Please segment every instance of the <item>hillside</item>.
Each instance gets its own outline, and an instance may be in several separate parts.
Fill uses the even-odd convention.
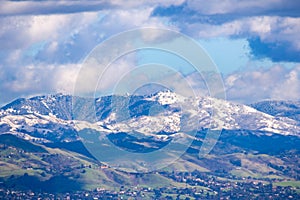
[[[287,117],[289,118],[297,121],[300,122],[300,101],[278,101],[272,100],[274,101],[269,100],[271,101],[264,101],[252,104],[250,106],[262,112],[268,113],[269,114],[273,116],[280,117]]]
[[[284,184],[288,181],[295,187],[290,191],[296,191],[299,178],[299,151],[300,143],[298,122],[289,116],[272,116],[273,113],[265,113],[244,105],[232,103],[227,101],[205,97],[195,99],[182,97],[169,91],[165,91],[148,96],[107,96],[95,99],[88,99],[58,94],[17,100],[3,107],[0,112],[1,180],[1,187],[6,189],[57,192],[94,190],[100,187],[112,196],[116,189],[137,187],[139,191],[149,187],[157,188],[165,194],[173,187],[182,192],[185,187],[199,187],[188,192],[194,193],[199,190],[199,196],[211,195],[230,182],[238,181],[242,184],[236,186],[242,194],[243,188],[250,187],[257,192],[252,182]],[[147,194],[150,198],[158,193],[151,189]],[[91,108],[87,106],[92,102],[94,106],[91,113]],[[228,191],[233,191],[234,186],[230,186]],[[132,192],[132,188],[125,193]]]

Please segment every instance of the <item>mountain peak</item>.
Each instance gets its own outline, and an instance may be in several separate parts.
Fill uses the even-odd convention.
[[[179,95],[169,90],[162,90],[164,91],[160,91],[150,96],[152,97],[146,99],[150,100],[157,101],[162,105],[167,105],[172,104],[178,101],[178,99]]]
[[[0,131],[3,133],[8,132],[28,137],[41,138],[48,140],[70,140],[70,138],[77,139],[77,132],[82,128],[88,127],[108,133],[127,132],[138,132],[155,137],[159,132],[159,138],[167,137],[171,134],[200,130],[201,128],[217,130],[243,130],[258,131],[275,134],[290,135],[294,135],[299,136],[300,129],[296,121],[284,117],[279,119],[275,117],[245,105],[233,103],[228,101],[209,97],[191,98],[193,97],[184,97],[169,90],[165,90],[149,96],[137,96],[119,97],[115,99],[110,96],[95,99],[95,103],[96,123],[86,120],[73,120],[72,107],[72,96],[60,94],[33,97],[29,99],[18,99],[2,108],[0,112]],[[124,115],[125,110],[129,110],[128,115]],[[117,100],[117,105],[111,102]],[[74,124],[81,124],[75,128]],[[113,106],[122,106],[117,108]]]

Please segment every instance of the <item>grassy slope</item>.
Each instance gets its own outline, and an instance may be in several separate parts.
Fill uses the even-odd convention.
[[[0,179],[5,182],[7,186],[15,187],[16,184],[18,189],[26,188],[28,185],[30,189],[34,189],[34,187],[47,190],[46,185],[52,186],[51,190],[65,191],[69,190],[62,183],[74,189],[82,189],[91,190],[100,187],[108,189],[118,188],[122,185],[138,185],[151,187],[170,186],[176,186],[181,185],[158,174],[146,174],[141,177],[137,177],[132,174],[123,173],[110,168],[106,169],[101,169],[95,160],[78,153],[62,149],[45,147],[41,145],[36,145],[11,135],[2,135],[1,140],[2,144],[5,144],[8,148],[1,150],[0,156],[0,164],[1,168],[0,175]],[[71,173],[67,170],[59,175],[49,171],[45,168],[55,168],[54,164],[43,159],[46,156],[50,156],[52,155],[59,156],[60,159],[70,159],[71,163],[61,163],[61,165],[70,165],[68,167],[72,168]],[[85,166],[84,168],[76,169],[81,165]]]
[[[99,164],[93,159],[78,153],[64,149],[46,147],[42,145],[37,145],[10,135],[0,135],[0,144],[13,147],[5,150],[1,150],[0,157],[0,179],[7,181],[13,174],[16,181],[11,181],[11,183],[20,183],[27,184],[30,180],[34,183],[43,185],[41,182],[54,185],[58,182],[63,182],[73,187],[73,189],[84,189],[91,190],[100,187],[111,189],[119,188],[122,185],[132,186],[161,187],[170,186],[185,187],[185,184],[179,183],[158,174],[145,174],[141,176],[137,176],[117,171],[113,169],[100,169]],[[234,152],[225,152],[228,150],[224,148],[225,153],[219,153],[215,152],[202,159],[198,159],[196,154],[186,154],[183,159],[164,169],[167,171],[190,171],[197,170],[202,172],[215,173],[224,170],[237,178],[248,177],[263,179],[267,178],[281,180],[290,180],[293,182],[278,182],[275,184],[293,184],[295,180],[282,172],[282,170],[269,166],[268,162],[278,167],[283,165],[287,170],[287,166],[294,168],[296,163],[290,163],[293,159],[288,160],[284,157],[282,158],[275,155],[271,155],[249,151],[247,154],[241,152],[241,148]],[[44,169],[53,167],[53,163],[44,159],[43,156],[58,155],[59,159],[65,160],[70,159],[70,161],[63,164],[67,168],[73,169],[70,171],[67,170],[61,173],[50,172]],[[241,160],[241,166],[236,165],[236,160]],[[78,168],[81,164],[82,165],[91,167]],[[24,153],[17,152],[20,150],[26,151]],[[29,164],[31,167],[23,168]],[[24,174],[29,175],[24,178]],[[67,189],[62,186],[62,190]]]

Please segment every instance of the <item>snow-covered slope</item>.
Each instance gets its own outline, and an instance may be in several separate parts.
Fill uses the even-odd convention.
[[[68,120],[72,119],[71,115],[72,103],[72,96],[68,95],[58,94],[54,95],[50,95],[31,97],[33,98],[27,99],[21,98],[14,101],[10,103],[3,107],[2,108],[2,114],[6,112],[9,113],[21,115],[36,113],[38,113],[42,115],[47,115],[51,114],[56,116],[61,119]],[[1,115],[1,110],[0,112],[0,117]]]
[[[295,135],[299,136],[300,129],[296,121],[284,117],[278,118],[262,112],[248,106],[209,97],[202,97],[196,98],[184,97],[169,91],[162,91],[150,96],[108,96],[99,98],[94,100],[95,110],[97,117],[96,122],[80,120],[76,119],[72,112],[72,104],[74,101],[71,96],[61,94],[35,97],[28,99],[19,99],[3,107],[0,111],[0,133],[11,133],[27,139],[44,142],[55,141],[72,141],[78,139],[78,131],[87,128],[95,129],[108,134],[136,132],[142,135],[158,138],[163,138],[181,135],[183,137],[185,133],[203,128],[218,130],[224,129],[229,130],[251,130],[286,135]],[[83,107],[79,112],[84,112],[84,104]]]
[[[163,106],[169,106],[160,108],[160,113],[154,116],[144,116],[119,122],[113,121],[104,125],[115,131],[123,131],[138,130],[144,132],[150,132],[154,133],[161,132],[172,133],[186,131],[198,130],[201,128],[207,128],[217,130],[225,129],[228,130],[241,130],[239,129],[250,130],[263,131],[287,135],[299,135],[300,129],[293,120],[282,118],[279,120],[272,116],[245,105],[238,104],[222,100],[209,97],[193,98],[186,98],[168,91],[160,92],[153,96],[144,98],[145,100],[158,102]],[[111,113],[108,119],[116,114],[115,113]]]
[[[30,140],[37,142],[64,141],[73,141],[78,139],[74,125],[72,121],[68,121],[58,118],[54,115],[50,113],[49,115],[42,115],[34,112],[31,114],[18,115],[12,114],[2,115],[0,118],[0,133],[10,133],[18,136],[25,139]]]
[[[38,142],[63,141],[71,141],[79,139],[74,128],[74,124],[71,120],[71,105],[72,97],[67,95],[57,94],[58,95],[40,96],[27,99],[18,99],[0,109],[0,133],[10,133],[26,139]]]
[[[298,121],[299,125],[300,123],[300,101],[287,101],[271,100],[267,100],[269,101],[264,101],[252,104],[250,106],[258,110],[269,114],[278,118],[283,117],[287,117],[294,120]]]

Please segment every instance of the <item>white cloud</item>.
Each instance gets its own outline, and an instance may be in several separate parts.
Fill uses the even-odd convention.
[[[163,0],[165,1],[158,0],[154,0],[150,1],[146,0],[133,1],[129,1],[124,4],[124,1],[120,0],[111,0],[107,2],[109,2],[113,5],[115,5],[127,8],[131,8],[143,6],[166,6],[175,5],[179,5],[185,2],[185,0]]]
[[[259,14],[263,12],[267,13],[272,11],[285,10],[290,10],[292,11],[295,7],[299,6],[297,2],[293,1],[279,0],[255,0],[251,1],[243,0],[221,0],[223,1],[215,0],[209,0],[211,1],[203,0],[187,0],[187,4],[189,8],[203,14],[211,15],[216,14],[231,14],[250,15]]]
[[[298,67],[290,71],[284,76],[285,80],[282,81],[282,84],[278,85],[278,86],[273,92],[271,98],[276,99],[290,99],[299,100],[300,92],[300,66],[298,66]]]
[[[167,7],[171,5],[181,5],[185,0],[171,1],[130,1],[125,6],[123,1],[116,0],[112,1],[62,1],[56,2],[52,1],[34,2],[29,1],[17,2],[2,2],[0,9],[0,45],[0,54],[3,58],[0,62],[0,79],[1,83],[0,90],[1,96],[5,93],[5,99],[0,101],[8,101],[12,98],[40,93],[57,92],[71,92],[79,67],[78,63],[98,44],[112,35],[128,30],[141,27],[163,27],[182,31],[197,38],[232,37],[258,37],[264,42],[288,42],[293,49],[300,50],[300,41],[299,37],[300,27],[300,19],[291,17],[281,17],[267,14],[271,9],[278,8],[284,4],[283,0],[269,1],[246,1],[228,0],[220,2],[215,0],[211,1],[187,1],[187,6],[192,10],[204,14],[232,14],[239,15],[252,9],[254,14],[246,15],[242,18],[235,17],[234,20],[218,24],[200,23],[196,20],[191,19],[187,16],[177,23],[170,25],[169,17],[153,17],[152,13],[156,6]],[[233,74],[226,79],[229,95],[232,99],[241,101],[268,98],[295,98],[299,92],[299,69],[286,70],[282,67],[276,67],[265,70]],[[100,86],[106,88],[123,74],[132,68],[133,58],[120,62],[113,68],[119,73],[110,73],[115,76],[106,81],[106,85]],[[262,13],[266,12],[266,16],[255,16],[255,9]],[[285,8],[292,8],[291,3],[286,3]],[[190,79],[191,84],[195,84],[195,79]],[[285,91],[286,87],[291,89]],[[38,44],[39,48],[34,47]]]
[[[232,21],[220,25],[200,24],[191,25],[190,29],[194,29],[194,33],[199,37],[208,38],[230,36],[240,36],[249,37],[254,36],[259,37],[263,41],[270,42],[287,41],[297,49],[300,50],[299,40],[300,24],[300,18],[283,17],[271,16],[257,16],[255,17],[245,18]]]
[[[75,64],[61,65],[49,65],[40,63],[39,65],[28,65],[21,68],[12,68],[4,70],[0,74],[0,83],[1,81],[0,89],[1,93],[6,95],[1,95],[0,103],[9,101],[14,98],[34,95],[39,94],[54,93],[61,92],[69,94],[72,94],[78,71],[79,71],[80,65]]]
[[[81,66],[80,64],[70,64],[66,65],[58,66],[56,70],[54,70],[52,78],[52,81],[50,76],[49,80],[50,86],[51,84],[53,88],[51,89],[55,92],[59,92],[67,94],[72,94],[74,89],[75,82]]]
[[[298,1],[270,0],[243,1],[237,0],[225,0],[221,1],[215,0],[208,1],[202,0],[187,0],[186,3],[176,7],[169,7],[165,8],[161,7],[155,9],[154,16],[163,16],[167,18],[179,27],[182,32],[187,33],[193,37],[202,39],[220,37],[224,37],[245,38],[249,40],[252,54],[257,58],[267,57],[276,62],[281,61],[299,62],[300,42],[299,34],[300,28],[300,15],[299,11],[300,5]],[[263,52],[261,48],[267,49]],[[282,52],[283,56],[279,56]]]
[[[0,52],[7,55],[5,60],[1,60],[1,62],[8,66],[17,65],[25,65],[34,64],[35,60],[39,59],[37,54],[41,54],[43,63],[48,60],[53,63],[57,57],[63,57],[68,60],[66,53],[71,50],[65,48],[67,44],[71,39],[73,32],[79,32],[85,29],[87,25],[92,23],[97,20],[98,14],[96,13],[82,13],[80,14],[58,15],[21,16],[0,18],[0,25],[4,31],[0,31],[0,39],[1,47]],[[35,44],[44,44],[37,52],[33,53],[29,51],[35,51]]]
[[[2,70],[5,75],[1,77],[1,82],[6,83],[1,85],[0,90],[1,93],[6,92],[8,96],[2,102],[15,97],[40,93],[59,92],[64,91],[69,93],[75,82],[78,65],[93,48],[107,38],[115,34],[135,28],[144,27],[165,27],[164,22],[159,19],[154,17],[149,19],[153,9],[149,6],[142,9],[130,9],[126,10],[120,9],[109,10],[98,12],[93,12],[66,14],[40,15],[8,16],[0,19],[0,24],[3,28],[0,31],[1,52],[5,55],[5,60],[1,60]],[[112,73],[116,78],[110,76],[108,81],[115,81],[117,77],[130,68],[131,60],[129,59],[126,64],[125,60],[116,67],[118,73]]]
[[[252,70],[241,72],[234,73],[225,78],[225,82],[227,97],[228,99],[244,103],[249,103],[263,100],[267,99],[290,100],[298,100],[300,95],[300,67],[299,65],[291,69],[287,69],[284,67],[278,65],[266,69]]]
[[[41,62],[47,62],[51,63],[56,62],[76,62],[82,60],[94,47],[105,39],[115,34],[135,28],[144,27],[166,27],[165,23],[160,18],[152,17],[150,18],[153,8],[147,7],[142,9],[131,9],[125,10],[119,9],[95,12],[68,14],[25,16],[16,16],[1,18],[0,23],[1,28],[0,33],[1,50],[7,55],[7,64],[10,65],[12,60],[16,61],[24,58],[24,54],[34,48],[37,43],[43,43],[43,47],[33,54],[31,58],[25,55],[29,65],[34,60],[38,60]],[[10,57],[17,57],[11,60]]]
[[[70,64],[68,65],[49,65],[51,66],[41,64],[39,65],[34,65],[24,66],[23,68],[19,69],[18,73],[14,75],[14,79],[10,81],[6,79],[6,85],[9,87],[5,90],[18,93],[19,92],[25,92],[29,91],[40,92],[46,91],[47,92],[54,92],[65,91],[68,93],[72,92],[73,87],[72,87],[75,81],[74,77],[76,77],[79,67],[79,65]]]
[[[250,51],[255,57],[260,58],[265,57],[270,59],[275,62],[281,61],[294,62],[299,62],[300,44],[300,38],[299,34],[300,30],[300,18],[269,16],[256,16],[252,17],[242,18],[220,24],[196,23],[186,24],[182,23],[180,28],[192,34],[193,37],[204,39],[212,39],[220,37],[245,38],[249,40]]]

